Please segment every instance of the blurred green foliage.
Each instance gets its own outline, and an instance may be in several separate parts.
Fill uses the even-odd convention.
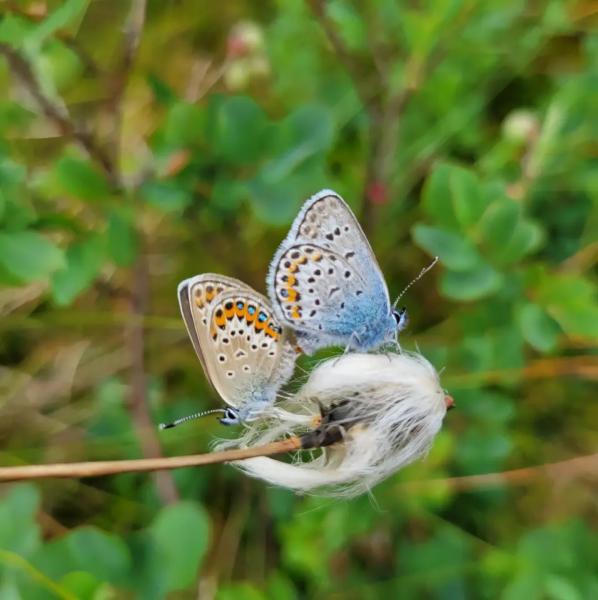
[[[241,278],[261,291],[269,259],[303,200],[325,186],[338,190],[359,213],[394,295],[436,254],[442,263],[406,295],[413,323],[401,340],[408,349],[417,347],[435,363],[456,403],[429,457],[374,489],[373,496],[345,502],[298,497],[247,479],[225,466],[165,473],[4,487],[0,504],[0,597],[5,598],[210,598],[244,600],[311,598],[479,598],[574,600],[598,597],[598,541],[594,483],[574,460],[542,477],[534,470],[499,484],[469,476],[590,455],[596,451],[598,310],[594,272],[598,246],[598,171],[596,167],[598,55],[594,8],[589,1],[435,0],[417,3],[392,0],[195,3],[188,0],[149,2],[127,2],[17,0],[0,6],[0,368],[2,464],[124,458],[205,451],[214,436],[227,434],[209,419],[158,435],[152,424],[216,404],[177,315],[176,282],[197,272],[214,271]]]

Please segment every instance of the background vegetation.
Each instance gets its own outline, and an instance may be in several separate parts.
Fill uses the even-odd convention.
[[[340,191],[360,216],[394,295],[437,253],[443,263],[407,294],[412,323],[402,339],[407,349],[417,347],[434,362],[457,403],[428,459],[391,478],[368,496],[349,502],[298,497],[247,479],[224,465],[160,474],[3,486],[0,504],[0,597],[5,598],[210,598],[244,600],[308,598],[480,598],[578,600],[598,597],[598,553],[596,489],[598,312],[594,269],[597,252],[598,43],[595,5],[589,1],[425,0],[215,2],[169,1],[14,0],[0,4],[0,161],[1,463],[7,465],[202,452],[222,429],[210,419],[158,434],[155,423],[220,403],[205,381],[178,314],[175,292],[179,279],[210,270],[238,277],[263,291],[268,262],[303,199],[325,186]]]

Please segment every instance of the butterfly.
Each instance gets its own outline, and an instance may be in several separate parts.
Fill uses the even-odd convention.
[[[241,423],[256,419],[264,409],[274,403],[279,389],[291,377],[294,367],[296,351],[289,338],[289,331],[283,328],[266,298],[239,280],[221,275],[206,273],[182,281],[177,288],[181,312],[193,346],[209,381],[228,406],[220,420],[225,425]],[[187,417],[165,427],[173,426],[200,414]]]
[[[385,280],[367,238],[350,208],[338,194],[330,190],[323,190],[306,201],[272,260],[267,278],[268,291],[276,315],[281,323],[295,330],[298,345],[308,355],[325,346],[340,345],[354,350],[363,351],[374,349],[391,340],[408,325],[406,309],[396,310],[391,305]]]

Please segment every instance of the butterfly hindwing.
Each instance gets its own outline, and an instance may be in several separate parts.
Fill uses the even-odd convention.
[[[218,391],[226,402],[233,407],[241,408],[245,403],[255,401],[256,404],[267,404],[274,400],[277,391],[290,377],[293,370],[296,352],[288,339],[288,332],[283,329],[273,312],[267,299],[252,290],[241,290],[231,289],[221,294],[211,307],[208,316],[210,360],[208,364]]]
[[[343,323],[348,319],[349,311],[353,311],[360,303],[360,297],[366,293],[367,283],[351,264],[346,259],[335,253],[310,244],[301,244],[290,248],[282,255],[275,281],[275,301],[278,308],[295,327],[317,331],[336,331],[343,328]]]

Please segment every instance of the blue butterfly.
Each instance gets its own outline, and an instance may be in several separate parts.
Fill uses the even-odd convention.
[[[268,291],[275,312],[281,324],[294,330],[299,346],[308,355],[323,347],[337,345],[360,351],[372,350],[394,339],[407,324],[406,309],[396,310],[391,305],[388,290],[383,275],[366,237],[350,208],[339,195],[330,190],[323,190],[307,200],[293,223],[289,233],[278,249],[271,263],[267,279]]]

